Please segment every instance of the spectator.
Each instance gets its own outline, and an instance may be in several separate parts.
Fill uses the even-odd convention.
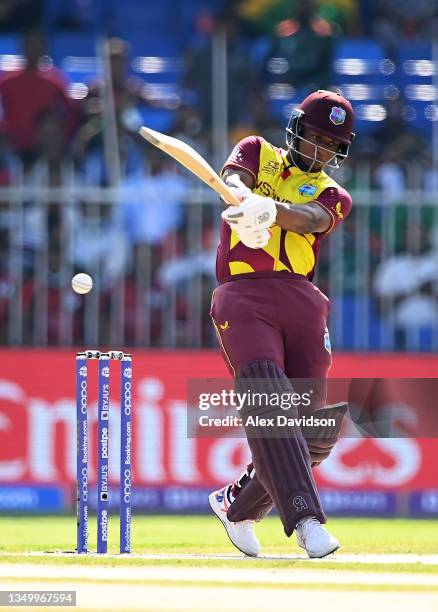
[[[182,140],[194,148],[204,157],[207,158],[209,154],[207,138],[205,137],[206,131],[201,115],[201,112],[194,106],[187,104],[182,104],[177,110],[175,114],[175,118],[172,126],[169,132],[172,136]]]
[[[431,152],[426,149],[420,159],[422,164],[423,170],[423,188],[427,195],[434,194],[438,192],[438,165],[433,159]]]
[[[360,1],[354,0],[320,0],[318,4],[318,14],[321,18],[325,19],[331,23],[338,25],[338,32],[342,31],[342,34],[360,36],[361,34],[361,28],[362,24],[359,21],[358,12]]]
[[[334,38],[333,26],[327,21],[317,16],[315,0],[297,0],[295,13],[293,17],[278,24],[275,38],[268,56],[267,68],[270,74],[274,74],[277,82],[289,83],[296,88],[308,90],[329,88],[332,74],[331,69]],[[273,58],[278,66],[278,57],[283,61],[280,74],[273,68],[272,63]]]
[[[399,202],[404,200],[407,187],[405,173],[403,168],[400,154],[397,149],[387,149],[382,157],[381,162],[375,171],[374,177],[376,185],[382,194],[382,200],[390,202]]]
[[[214,218],[198,209],[200,217],[199,222],[202,227],[202,234],[200,242],[196,244],[188,244],[184,253],[175,249],[172,257],[163,257],[157,270],[157,280],[163,295],[168,297],[175,291],[175,316],[176,346],[196,346],[213,347],[217,341],[211,321],[208,314],[211,300],[211,292],[216,285],[215,270],[215,264],[218,236],[213,226]],[[163,321],[168,321],[169,317]]]
[[[65,290],[65,273],[63,269],[64,266],[62,256],[62,245],[52,242],[48,251],[47,274],[47,313],[47,340],[49,345],[59,345],[62,341],[62,336],[63,330],[67,327],[69,319],[72,315],[69,311],[73,305],[71,301],[67,299],[67,294]]]
[[[391,49],[392,52],[399,47],[400,43],[406,42],[430,40],[435,37],[438,31],[438,3],[427,0],[378,0],[373,27],[373,34],[375,38]]]
[[[153,149],[148,149],[148,157],[144,161],[144,166],[141,171],[126,177],[121,186],[123,201],[119,209],[121,217],[120,222],[125,231],[130,245],[137,245],[142,243],[155,244],[161,243],[169,233],[177,229],[182,221],[183,217],[183,205],[188,192],[188,181],[176,172],[174,163],[164,158],[162,153]]]
[[[62,182],[61,177],[62,162],[66,155],[66,142],[62,116],[58,112],[45,111],[40,116],[37,121],[35,149],[36,154],[39,159],[47,165],[47,178],[50,186],[60,186]]]
[[[398,344],[397,348],[406,348],[407,332],[415,330],[427,329],[431,330],[438,325],[438,231],[429,232],[429,226],[419,222],[418,226],[410,226],[408,230],[420,232],[420,244],[424,246],[423,252],[417,255],[409,252],[406,244],[403,252],[398,253],[380,263],[375,272],[373,282],[374,290],[379,302],[381,314],[388,327],[393,326]]]
[[[94,270],[99,270],[101,288],[107,287],[116,281],[123,274],[127,259],[127,247],[125,239],[113,213],[113,207],[102,203],[97,205],[82,203],[73,220],[75,241],[74,245],[73,264],[78,270],[89,270],[92,274]]]
[[[108,43],[108,51],[119,140],[123,149],[123,141],[125,137],[137,139],[137,132],[142,123],[142,118],[140,112],[140,106],[146,104],[156,106],[161,104],[150,99],[150,93],[146,83],[142,79],[128,74],[128,62],[130,51],[128,43],[120,38],[113,38]],[[80,160],[89,151],[96,148],[100,150],[102,146],[102,131],[103,127],[102,110],[102,82],[98,81],[90,85],[88,94],[82,102],[82,109],[83,123],[79,131],[76,141],[76,154]]]
[[[284,125],[277,118],[273,116],[268,107],[268,101],[266,93],[261,93],[255,97],[251,106],[253,124],[254,126],[252,130],[246,135],[254,134],[258,134],[276,146],[283,147],[285,138],[285,134]],[[239,140],[236,136],[233,141],[236,142]]]
[[[244,25],[251,33],[272,35],[275,31],[278,24],[290,19],[291,13],[295,15],[297,2],[293,0],[240,0],[236,4],[236,0],[228,0],[227,5],[232,9],[244,20]],[[336,25],[337,29],[349,34],[357,30],[357,0],[319,0],[316,11],[319,18],[325,19]]]
[[[228,106],[228,120],[230,129],[241,123],[247,123],[249,109],[251,102],[251,92],[255,90],[255,74],[249,58],[249,48],[241,34],[239,21],[223,12],[222,16],[216,17],[215,31],[223,34],[227,44]],[[184,86],[193,91],[198,100],[197,105],[203,123],[207,128],[211,128],[212,122],[212,44],[210,39],[203,46],[189,50],[186,55],[185,62],[185,73]]]
[[[405,162],[410,162],[423,153],[428,147],[424,139],[419,133],[417,129],[404,119],[403,115],[405,108],[405,102],[401,99],[391,100],[386,103],[386,118],[380,123],[379,128],[372,137],[381,149],[388,149],[397,151],[399,159]]]
[[[0,82],[0,99],[3,110],[3,117],[0,128],[7,142],[13,151],[18,154],[27,167],[34,162],[38,154],[37,140],[38,128],[38,122],[42,115],[52,112],[58,115],[64,128],[64,141],[63,150],[74,132],[76,118],[72,100],[68,98],[64,83],[57,71],[44,62],[45,46],[43,38],[39,31],[34,30],[26,33],[23,38],[23,50],[26,62],[24,68],[5,75]]]

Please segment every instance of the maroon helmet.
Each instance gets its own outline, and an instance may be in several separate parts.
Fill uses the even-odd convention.
[[[355,136],[352,130],[354,119],[354,113],[351,103],[339,93],[325,90],[319,90],[307,96],[299,106],[293,110],[286,131],[286,141],[290,151],[297,152],[299,139],[310,142],[303,138],[303,125],[320,134],[340,143],[338,150],[329,161],[323,165],[338,169],[349,153],[349,148]],[[313,143],[309,143],[315,146],[315,153],[313,157],[307,156],[312,161],[311,169],[314,163],[323,163],[316,158],[317,147]],[[319,144],[318,148],[322,148]]]

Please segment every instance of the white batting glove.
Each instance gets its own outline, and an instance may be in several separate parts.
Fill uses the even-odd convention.
[[[228,185],[230,189],[238,199],[242,201],[251,196],[252,192],[250,188],[241,183],[239,186]]]
[[[237,174],[226,177],[226,183],[227,185],[234,195],[241,201],[248,197],[252,195],[251,189],[244,184],[241,180]]]
[[[250,230],[250,231],[267,229],[275,223],[277,212],[274,200],[254,194],[250,194],[239,206],[231,206],[222,212],[222,217],[233,229],[241,231],[244,230]]]
[[[268,229],[264,229],[262,230],[255,230],[251,231],[245,230],[236,230],[236,234],[237,233],[241,242],[246,246],[253,249],[257,249],[264,248],[268,243],[271,235]]]

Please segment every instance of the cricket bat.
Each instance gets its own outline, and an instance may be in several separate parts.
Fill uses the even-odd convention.
[[[203,157],[190,146],[182,141],[146,127],[141,127],[139,131],[140,135],[148,141],[172,157],[212,188],[230,205],[240,205],[240,201]]]

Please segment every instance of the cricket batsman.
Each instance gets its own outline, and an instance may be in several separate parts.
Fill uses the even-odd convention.
[[[266,378],[266,386],[279,394],[294,391],[290,379],[319,379],[325,381],[332,361],[327,322],[330,301],[312,282],[321,241],[343,222],[351,210],[352,202],[350,194],[326,173],[327,169],[338,169],[348,155],[354,137],[353,128],[354,113],[350,102],[338,93],[320,90],[311,94],[292,112],[286,131],[286,149],[278,148],[258,136],[249,136],[238,143],[224,165],[222,177],[242,202],[239,207],[230,206],[223,211],[216,269],[219,286],[213,293],[211,314],[223,355],[237,385]],[[306,550],[309,557],[323,557],[337,550],[340,544],[325,528],[326,519],[311,469],[328,456],[336,440],[307,440],[297,426],[284,437],[251,436],[246,432],[253,461],[241,477],[208,496],[213,511],[222,522],[232,543],[247,556],[257,556],[261,547],[254,532],[254,522],[263,519],[275,504],[287,536],[296,531],[298,545]]]

